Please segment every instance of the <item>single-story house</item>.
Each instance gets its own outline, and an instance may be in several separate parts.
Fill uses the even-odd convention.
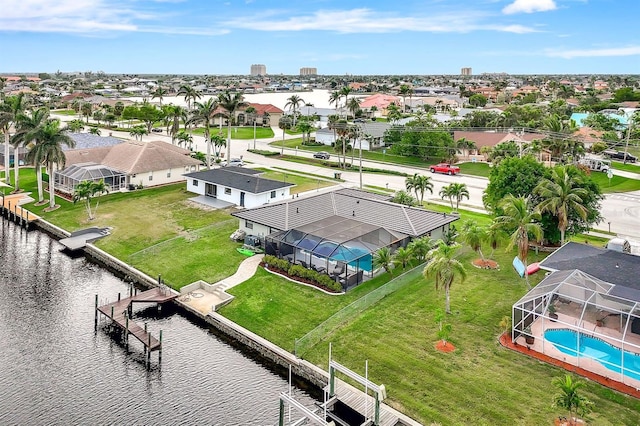
[[[86,169],[95,169],[97,165],[105,166],[117,175],[124,175],[124,179],[114,181],[113,191],[128,188],[132,186],[154,186],[183,181],[185,172],[194,172],[200,170],[201,162],[191,157],[189,150],[160,141],[141,142],[129,140],[118,144],[88,148],[74,149],[65,151],[67,169],[74,165]],[[55,173],[58,188],[62,191],[72,193],[77,182],[68,173],[63,170]]]
[[[187,190],[204,197],[213,199],[225,204],[248,208],[256,207],[290,198],[290,189],[295,184],[264,178],[260,176],[263,172],[246,168],[229,166],[203,171],[185,174],[187,181]]]
[[[390,124],[386,122],[366,122],[362,123],[356,123],[352,124],[358,129],[358,137],[350,142],[355,149],[359,149],[361,144],[362,150],[371,150],[383,147],[384,145],[384,136],[387,130],[391,128]],[[316,131],[315,137],[317,143],[321,143],[328,146],[332,146],[335,142],[338,136],[332,129],[324,128]]]
[[[347,288],[373,276],[374,268],[372,260],[373,254],[381,248],[388,247],[393,250],[407,245],[412,239],[428,236],[438,240],[448,231],[450,223],[457,220],[458,216],[411,207],[391,202],[389,196],[346,188],[307,197],[291,199],[233,213],[231,214],[240,219],[239,229],[264,241],[265,252],[315,270],[333,275]]]

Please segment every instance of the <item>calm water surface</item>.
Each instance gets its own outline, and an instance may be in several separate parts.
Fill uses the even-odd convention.
[[[0,425],[142,424],[277,425],[279,392],[288,390],[287,380],[219,339],[207,328],[165,306],[160,313],[154,306],[140,307],[136,312],[136,322],[147,323],[155,336],[163,329],[163,358],[159,366],[157,352],[153,352],[151,367],[146,369],[141,344],[131,337],[129,351],[107,332],[105,321],[94,334],[94,307],[95,293],[104,301],[117,299],[117,293],[127,294],[128,284],[83,257],[73,259],[60,251],[61,246],[47,235],[36,231],[27,232],[0,218]],[[294,389],[294,394],[308,406],[314,403],[304,390]]]

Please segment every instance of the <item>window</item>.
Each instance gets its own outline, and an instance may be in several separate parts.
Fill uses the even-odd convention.
[[[227,195],[231,195],[231,188],[225,188],[224,192],[226,196]]]
[[[192,165],[191,167],[191,171],[195,171],[196,169],[196,165]]]
[[[149,175],[149,176],[148,180],[151,181],[153,180],[153,175]]]
[[[189,166],[185,166],[185,172],[189,172],[190,168]]]
[[[171,172],[169,172],[171,171],[167,172],[167,178],[170,178],[171,176]]]
[[[199,181],[195,179],[193,179],[192,184],[195,187],[199,186],[198,185],[198,183]]]
[[[253,227],[254,223],[248,220],[245,220],[245,228],[248,229],[253,229]]]
[[[271,191],[270,198],[275,198],[276,196],[276,191]]]

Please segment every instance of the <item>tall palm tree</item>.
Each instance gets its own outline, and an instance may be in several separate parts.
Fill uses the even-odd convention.
[[[387,108],[387,116],[388,120],[393,124],[391,125],[397,124],[395,123],[403,117],[402,113],[400,109],[395,103],[391,103]]]
[[[503,210],[504,214],[494,219],[493,226],[503,230],[509,234],[510,241],[507,250],[511,250],[516,245],[518,249],[518,258],[523,262],[526,271],[529,244],[529,235],[531,235],[538,241],[542,240],[543,232],[540,222],[541,218],[540,212],[534,209],[531,204],[529,197],[516,197],[509,193],[498,205]],[[527,285],[529,288],[528,278],[525,273]]]
[[[10,133],[16,122],[17,118],[26,108],[27,101],[23,93],[17,94],[19,95],[6,97],[0,105],[0,130],[4,135],[4,159],[5,181],[7,185],[10,185]],[[14,162],[18,161],[16,152],[14,152]]]
[[[189,120],[190,123],[202,123],[204,126],[204,135],[206,147],[206,153],[207,167],[211,167],[211,142],[210,133],[211,121],[215,112],[218,107],[217,101],[211,98],[202,103],[195,102],[191,118]]]
[[[190,111],[191,107],[193,101],[194,102],[201,97],[201,94],[190,85],[183,85],[178,89],[177,96],[183,95],[185,100],[187,103],[187,107]]]
[[[473,150],[477,149],[476,143],[465,138],[461,138],[456,141],[456,148],[462,150],[462,153],[463,157],[468,157],[471,150]]]
[[[462,283],[466,278],[467,274],[466,270],[461,262],[455,258],[456,253],[460,245],[458,244],[447,245],[443,241],[439,241],[438,246],[429,251],[428,256],[429,260],[423,271],[423,276],[426,278],[434,277],[436,289],[444,288],[445,292],[445,312],[451,314],[450,305],[450,289],[456,278]]]
[[[129,130],[129,134],[135,138],[137,140],[139,137],[141,141],[143,136],[149,134],[149,133],[146,127],[141,125],[138,125],[133,127]]]
[[[184,144],[186,148],[190,147],[193,141],[193,136],[185,130],[181,130],[177,133],[176,138],[178,146],[182,146]],[[210,160],[205,157],[205,158],[208,162]]]
[[[410,85],[402,84],[399,88],[399,89],[398,93],[402,96],[403,100],[403,112],[406,112],[407,110],[406,97],[408,96],[412,96],[413,92],[414,92],[413,87],[412,89]]]
[[[452,211],[458,211],[460,201],[464,198],[469,199],[469,193],[466,184],[462,183],[453,183],[447,186],[443,186],[439,193],[442,199],[447,198],[450,200]],[[454,198],[456,200],[455,209],[453,202]]]
[[[483,263],[485,259],[482,250],[482,246],[483,242],[487,240],[487,235],[486,228],[479,226],[474,220],[469,220],[464,224],[462,228],[462,232],[461,236],[463,241],[474,251],[479,254],[480,257]]]
[[[551,178],[545,178],[534,188],[534,193],[540,196],[542,200],[538,205],[539,212],[548,212],[558,218],[558,226],[561,236],[561,244],[564,245],[566,230],[569,224],[569,218],[572,213],[577,213],[584,221],[588,214],[588,210],[583,204],[588,194],[587,190],[579,186],[580,180],[570,174],[566,166],[556,166],[551,173]]]
[[[569,422],[571,426],[578,424],[574,418],[576,414],[584,415],[591,411],[592,402],[582,395],[580,395],[579,390],[583,385],[583,383],[579,381],[574,381],[571,376],[571,375],[567,374],[563,377],[559,377],[552,380],[552,384],[559,389],[559,393],[554,396],[554,403],[556,407],[568,410],[570,415]]]
[[[49,209],[56,209],[55,198],[55,174],[56,168],[64,168],[66,161],[65,155],[62,149],[62,145],[66,145],[71,148],[75,147],[75,142],[68,135],[65,129],[59,129],[59,120],[52,120],[45,124],[37,133],[37,139],[42,145],[42,154],[41,159],[47,166],[49,178],[49,190],[50,200]]]
[[[414,191],[421,207],[423,204],[424,194],[427,190],[431,193],[433,193],[433,184],[430,177],[421,175],[415,173],[414,175],[406,178],[405,181],[405,186],[408,191]]]
[[[15,157],[14,162],[14,191],[20,191],[19,180],[19,161],[17,161],[17,154],[20,148],[28,148],[30,144],[37,143],[37,133],[42,126],[46,123],[49,117],[49,112],[47,108],[42,107],[29,113],[22,113],[18,115],[15,124],[16,132],[11,139],[11,143],[14,148]]]
[[[287,98],[287,103],[284,105],[285,109],[289,109],[292,113],[293,117],[293,127],[297,126],[296,125],[297,111],[300,107],[301,104],[304,104],[304,100],[300,97],[297,95],[292,95],[291,97]]]
[[[151,94],[151,98],[152,100],[156,98],[160,99],[159,100],[160,106],[162,106],[162,102],[164,97],[168,93],[166,89],[165,89],[160,86],[158,86]]]
[[[226,91],[218,95],[218,104],[228,112],[228,121],[227,144],[227,161],[230,161],[231,149],[231,124],[235,116],[236,111],[240,108],[248,105],[248,103],[243,100],[243,95],[240,93],[236,93],[232,94],[228,91]]]
[[[346,109],[348,102],[348,97],[352,90],[349,86],[344,86],[340,91],[340,97],[344,97],[344,105]],[[346,110],[345,112],[345,119],[346,117]]]
[[[82,116],[83,114],[86,118],[86,122],[89,123],[89,118],[92,114],[93,110],[93,107],[91,103],[86,102],[82,104],[81,108]]]
[[[359,110],[360,112],[360,106],[361,100],[357,98],[353,97],[348,102],[346,106],[348,111],[353,115],[354,120]]]
[[[341,91],[334,91],[330,93],[329,100],[329,105],[335,104],[337,111],[339,108],[339,102],[342,96],[340,92]]]

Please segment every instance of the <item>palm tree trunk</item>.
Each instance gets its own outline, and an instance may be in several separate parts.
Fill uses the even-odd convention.
[[[18,192],[20,191],[19,184],[19,160],[18,156],[19,152],[19,147],[17,146],[15,147],[14,148],[14,192]]]
[[[40,163],[39,162],[36,166],[37,183],[38,195],[38,203],[42,203],[44,201],[43,186],[42,171],[42,167]]]
[[[445,285],[445,311],[447,314],[451,314],[450,307],[450,285]]]
[[[227,164],[229,164],[231,153],[231,116],[230,114],[228,125],[227,145]]]
[[[10,139],[8,126],[4,133],[4,164],[5,178],[5,182],[7,185],[11,185],[10,178],[10,158],[9,160],[10,154],[9,143]]]
[[[93,216],[92,214],[90,202],[90,198],[88,197],[87,196],[86,203],[86,209],[88,214],[88,218],[89,220],[93,220]]]
[[[207,152],[206,154],[207,168],[208,170],[211,166],[211,151],[210,132],[208,127],[208,123],[207,122],[207,126],[205,129],[205,140]]]
[[[55,206],[55,189],[54,168],[54,163],[50,161],[49,166],[49,201],[50,199],[49,206],[52,210]]]

